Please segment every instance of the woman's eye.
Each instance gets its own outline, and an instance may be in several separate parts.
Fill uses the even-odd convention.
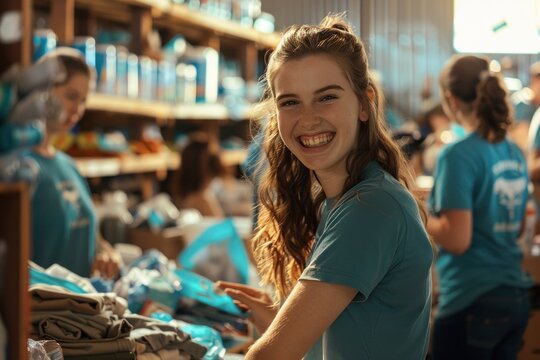
[[[320,101],[324,102],[329,101],[336,99],[338,98],[334,95],[323,95],[325,96],[321,97]]]
[[[297,104],[297,101],[293,100],[287,100],[282,102],[278,105],[281,107],[287,107],[292,106]]]

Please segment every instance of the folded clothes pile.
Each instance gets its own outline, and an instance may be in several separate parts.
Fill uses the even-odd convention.
[[[205,354],[206,348],[191,341],[190,336],[171,326],[143,316],[125,314],[127,306],[126,300],[117,296],[113,293],[75,294],[60,287],[48,285],[35,285],[30,288],[32,314],[31,337],[36,340],[51,339],[60,343],[65,359],[86,359],[99,356],[100,359],[162,359],[170,358],[183,359],[201,359]]]

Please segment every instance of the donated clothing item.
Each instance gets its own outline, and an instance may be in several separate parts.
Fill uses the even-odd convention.
[[[132,352],[123,352],[121,353],[103,354],[99,354],[99,359],[102,360],[133,360],[137,358],[135,354]],[[63,359],[65,360],[93,360],[97,359],[95,354],[94,355],[90,355],[68,356]]]
[[[531,287],[531,280],[521,269],[522,253],[516,242],[524,217],[528,193],[528,183],[526,162],[519,148],[513,143],[506,139],[498,143],[490,143],[475,131],[447,147],[442,150],[438,159],[430,201],[431,210],[436,214],[450,210],[471,210],[473,222],[472,239],[470,247],[463,255],[456,256],[441,249],[436,265],[439,279],[439,308],[437,316],[442,317],[457,313],[470,305],[480,296],[495,288],[503,285],[511,287],[526,288]]]
[[[47,312],[68,310],[76,313],[90,315],[96,315],[108,311],[118,316],[122,316],[127,308],[127,301],[113,293],[75,294],[63,288],[44,284],[30,286],[29,292],[32,311],[49,311]]]
[[[370,162],[364,170],[362,180],[336,201],[328,198],[324,205],[314,245],[300,280],[313,280],[348,286],[359,292],[306,355],[305,359],[415,359],[425,359],[428,347],[428,329],[431,301],[431,286],[430,271],[433,255],[432,249],[415,201],[408,191],[376,162]]]
[[[478,359],[515,359],[521,348],[523,336],[528,322],[530,310],[529,292],[525,289],[506,287],[498,287],[479,297],[472,305],[457,313],[443,318],[437,318],[434,324],[431,356],[433,360]]]
[[[78,171],[72,159],[62,152],[58,152],[52,157],[45,157],[33,152],[29,156],[39,164],[39,174],[32,200],[32,261],[45,268],[57,263],[82,276],[88,277],[96,250],[96,219],[88,185]]]

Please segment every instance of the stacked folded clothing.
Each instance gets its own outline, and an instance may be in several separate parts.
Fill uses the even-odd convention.
[[[60,287],[48,285],[35,285],[30,287],[31,303],[32,312],[31,317],[32,322],[31,335],[32,339],[54,339],[61,345],[65,359],[86,359],[90,357],[105,359],[134,359],[137,355],[152,354],[167,356],[173,354],[176,358],[187,359],[202,359],[207,349],[191,341],[189,336],[177,329],[163,328],[153,319],[132,315],[124,316],[127,307],[126,300],[117,296],[113,293],[77,294],[72,293]]]

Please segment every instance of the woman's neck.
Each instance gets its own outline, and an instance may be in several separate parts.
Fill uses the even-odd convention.
[[[35,147],[34,146],[34,151],[39,154],[46,157],[53,157],[56,153],[57,151],[52,144],[51,138],[46,132],[44,139],[40,144]]]
[[[337,173],[327,172],[316,172],[317,178],[327,198],[334,198],[341,194],[344,185],[347,178],[347,173],[341,175]]]
[[[476,131],[480,123],[479,119],[474,116],[463,116],[459,119],[458,123],[469,133]]]

